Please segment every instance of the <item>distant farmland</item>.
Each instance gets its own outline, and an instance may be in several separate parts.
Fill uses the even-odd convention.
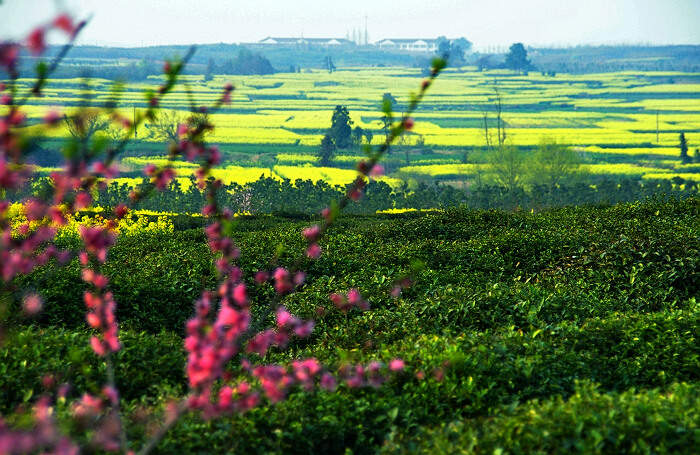
[[[480,72],[467,68],[446,71],[432,89],[415,117],[416,126],[397,148],[391,170],[395,177],[432,178],[445,180],[472,177],[476,168],[484,170],[485,123],[493,132],[496,124],[494,102],[498,96],[502,101],[502,114],[508,142],[524,149],[534,148],[543,137],[551,137],[574,147],[583,156],[587,172],[602,175],[634,177],[671,178],[676,175],[693,176],[695,167],[681,166],[678,145],[680,132],[684,132],[689,142],[691,157],[700,144],[700,74],[669,72],[624,72],[597,74],[544,76],[534,72],[527,76],[505,71]],[[270,175],[328,180],[336,184],[353,178],[353,173],[317,168],[313,155],[330,123],[331,111],[339,104],[347,107],[355,126],[373,130],[375,145],[382,139],[380,102],[386,93],[398,100],[394,110],[399,115],[421,75],[420,69],[400,68],[342,69],[333,73],[318,71],[294,74],[283,73],[266,76],[234,76],[230,79],[236,86],[233,104],[211,117],[216,129],[210,140],[219,143],[229,164],[255,167],[246,172],[231,167],[227,173],[231,180],[249,181],[260,177],[262,167]],[[51,82],[37,105],[29,107],[29,114],[37,119],[57,105],[68,112],[82,103],[101,103],[115,100],[125,116],[145,106],[143,94],[150,87],[146,84],[131,84],[116,97],[113,91],[113,82],[105,80],[56,79]],[[225,79],[220,75],[207,83],[201,76],[184,76],[185,83],[163,103],[163,108],[177,110],[186,115],[192,106],[210,104],[218,98]],[[142,128],[134,147],[155,153],[163,147],[147,137],[148,130]],[[340,156],[332,166],[348,169],[353,163]],[[358,156],[362,152],[355,146],[343,153]],[[66,133],[59,127],[49,134],[60,136]],[[305,166],[303,171],[292,171],[288,166]],[[32,80],[22,80],[26,87]]]

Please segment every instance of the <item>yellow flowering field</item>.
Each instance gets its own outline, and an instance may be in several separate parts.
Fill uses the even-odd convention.
[[[546,76],[532,71],[527,77],[504,70],[480,72],[474,68],[446,69],[416,112],[413,133],[403,141],[403,146],[416,147],[420,139],[428,149],[466,150],[485,147],[484,116],[488,118],[491,133],[495,134],[494,100],[500,95],[508,143],[533,149],[546,135],[570,145],[596,161],[585,169],[600,174],[640,176],[662,174],[674,167],[660,162],[679,157],[679,133],[685,131],[691,154],[700,146],[700,84],[695,73],[669,72],[626,72]],[[174,110],[183,118],[200,105],[210,105],[220,97],[225,83],[230,81],[236,86],[231,104],[210,117],[216,127],[209,140],[220,145],[223,151],[230,149],[246,154],[245,145],[251,145],[252,153],[277,155],[274,170],[269,162],[258,168],[235,168],[230,166],[218,171],[225,181],[242,183],[257,179],[262,174],[279,178],[325,180],[333,184],[344,184],[356,177],[353,170],[304,167],[317,161],[309,154],[318,147],[331,122],[332,111],[338,104],[348,108],[354,126],[373,131],[375,145],[381,141],[381,99],[389,93],[398,101],[394,108],[398,116],[405,110],[422,77],[420,68],[383,67],[379,68],[341,68],[332,74],[318,70],[301,73],[283,73],[261,76],[216,76],[206,83],[202,75],[188,75],[161,104],[163,109]],[[148,81],[121,87],[105,79],[57,79],[49,81],[42,98],[24,109],[31,123],[36,123],[50,111],[57,110],[70,116],[78,103],[116,101],[118,112],[127,118],[146,109],[144,92],[155,87],[163,78],[152,77]],[[439,167],[438,163],[418,163],[400,170],[415,175],[470,175],[470,167],[453,163],[454,168]],[[60,125],[40,132],[48,137],[66,137],[66,129]],[[191,173],[191,165],[177,163],[176,168],[183,183]],[[141,125],[137,136],[150,147],[155,147],[146,127]],[[136,169],[146,162],[122,160],[123,169]],[[28,91],[34,79],[19,79],[20,93]],[[347,154],[334,158],[337,163],[358,158]],[[641,160],[651,160],[643,166],[635,166]],[[0,116],[7,111],[0,105]]]

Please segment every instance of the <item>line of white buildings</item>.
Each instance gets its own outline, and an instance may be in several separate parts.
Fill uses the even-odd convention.
[[[438,49],[438,39],[398,39],[388,38],[372,44],[382,50],[400,51],[420,53],[435,53]],[[349,39],[335,38],[290,38],[269,37],[252,44],[288,46],[293,45],[313,45],[329,47],[340,46],[354,46],[357,44]]]

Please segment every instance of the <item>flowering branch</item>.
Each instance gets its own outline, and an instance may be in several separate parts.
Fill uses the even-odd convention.
[[[272,285],[275,293],[258,315],[253,317],[243,272],[237,264],[239,250],[228,235],[234,217],[231,211],[219,205],[217,195],[224,183],[215,179],[207,185],[220,158],[218,148],[205,144],[204,135],[214,127],[207,121],[178,126],[180,141],[169,148],[168,161],[163,167],[147,166],[144,173],[151,179],[149,186],[131,192],[129,205],[122,204],[114,208],[114,216],[120,220],[141,200],[155,191],[165,189],[175,176],[173,161],[180,157],[200,163],[196,173],[199,187],[206,190],[207,205],[201,211],[213,221],[205,229],[210,249],[218,258],[215,263],[219,278],[217,290],[205,290],[195,304],[195,316],[187,322],[184,346],[188,356],[186,371],[190,391],[182,400],[169,406],[164,424],[141,449],[138,454],[150,453],[186,411],[201,411],[206,418],[248,410],[258,405],[261,399],[257,384],[269,401],[278,403],[296,385],[308,391],[318,385],[325,390],[335,390],[339,379],[350,387],[379,386],[387,379],[384,371],[397,372],[404,369],[403,360],[395,359],[385,366],[376,361],[366,365],[342,365],[336,375],[331,374],[314,358],[297,360],[288,365],[253,365],[247,358],[241,357],[240,368],[251,380],[232,384],[224,370],[229,361],[242,354],[258,354],[262,359],[272,347],[284,348],[292,337],[304,338],[310,335],[316,322],[291,315],[281,303],[283,298],[295,292],[307,279],[301,267],[306,259],[319,259],[322,253],[319,242],[338,215],[349,203],[360,199],[368,178],[382,173],[379,162],[392,143],[413,126],[412,116],[428,89],[445,65],[443,60],[435,59],[431,76],[422,83],[420,91],[412,97],[407,111],[391,129],[384,143],[374,152],[367,147],[368,159],[358,164],[358,176],[341,200],[323,211],[323,222],[303,230],[306,249],[289,268],[278,267],[271,271],[257,271],[255,283]],[[12,279],[54,259],[65,261],[71,257],[51,246],[36,254],[55,237],[56,230],[47,224],[31,231],[29,222],[51,220],[58,225],[65,224],[68,215],[93,204],[91,193],[100,183],[100,179],[114,177],[117,173],[114,162],[143,122],[156,118],[162,100],[174,87],[182,70],[195,52],[192,47],[182,60],[164,63],[165,82],[156,90],[145,93],[149,108],[132,122],[112,111],[112,118],[128,130],[116,146],[106,150],[103,161],[98,159],[102,150],[83,141],[63,174],[52,173],[55,189],[52,204],[35,198],[26,203],[27,222],[14,238],[5,215],[10,203],[0,202],[3,295]],[[109,289],[109,279],[99,271],[116,239],[113,220],[105,226],[80,227],[84,250],[78,254],[83,281],[91,287],[84,295],[87,323],[99,333],[90,340],[93,351],[106,363],[107,383],[99,397],[85,395],[74,404],[73,414],[78,419],[99,417],[99,427],[92,442],[106,450],[127,452],[129,445],[120,413],[120,400],[116,386],[112,354],[120,350],[115,301]],[[0,64],[7,67],[13,79],[9,114],[0,120],[0,188],[15,188],[32,174],[22,165],[25,151],[16,131],[26,121],[18,109],[27,99],[15,104],[16,48],[5,44],[0,47]],[[39,96],[48,76],[57,68],[86,22],[73,26],[70,17],[61,15],[49,25],[37,29],[28,37],[28,46],[37,56],[45,50],[44,33],[50,26],[70,33],[70,41],[49,66],[38,64],[38,77],[32,96]],[[345,314],[354,308],[365,310],[370,307],[356,288],[344,294],[332,294],[329,300]],[[215,112],[230,101],[234,87],[228,84],[219,99],[210,109],[202,107],[191,110],[204,114]],[[61,445],[51,419],[38,419],[37,424],[51,426],[54,436],[38,442],[28,450]],[[17,437],[0,422],[0,445]],[[36,312],[42,303],[33,297],[25,299],[26,312]],[[393,119],[390,104],[385,103],[383,111],[389,119]],[[41,400],[36,410],[46,413],[47,402]],[[265,329],[273,315],[274,323]],[[55,124],[53,116],[46,123]]]

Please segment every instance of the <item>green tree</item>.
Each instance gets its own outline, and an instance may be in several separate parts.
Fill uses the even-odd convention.
[[[275,71],[269,60],[261,55],[253,52],[246,48],[241,48],[232,66],[233,74],[244,75],[249,75],[258,74],[262,75],[267,74],[273,74]]]
[[[691,158],[688,154],[688,145],[684,133],[680,133],[680,156],[683,164],[687,164],[691,162]]]
[[[437,55],[441,58],[449,61],[450,66],[457,67],[463,66],[466,62],[465,55],[472,47],[472,43],[462,37],[455,40],[450,40],[443,36],[437,37],[438,47]]]
[[[519,72],[528,70],[530,66],[530,62],[527,58],[527,51],[522,43],[515,43],[509,47],[509,51],[505,57],[505,63],[508,68]]]
[[[356,126],[352,131],[352,139],[353,145],[354,145],[358,146],[362,144],[362,140],[364,136],[364,129],[359,126]]]
[[[64,115],[63,120],[63,125],[73,139],[87,143],[99,132],[107,130],[111,125],[111,120],[106,116],[102,115],[100,111],[96,109],[84,109],[70,117]]]
[[[570,181],[580,172],[581,164],[581,157],[570,147],[558,142],[555,138],[549,137],[543,137],[540,141],[532,162],[532,175],[533,183],[546,184],[552,186],[566,181]]]
[[[149,132],[147,137],[165,142],[178,143],[180,139],[178,130],[180,125],[185,125],[191,128],[197,128],[201,127],[203,136],[210,134],[213,129],[209,120],[208,114],[204,113],[193,113],[187,116],[182,115],[174,110],[169,110],[165,111],[161,111],[157,117],[150,123],[144,125]]]
[[[328,133],[336,148],[341,149],[346,149],[351,144],[352,128],[353,123],[349,115],[347,107],[338,105],[334,110],[331,121],[331,127]]]
[[[216,66],[215,62],[213,58],[209,58],[207,65],[207,66],[204,79],[206,83],[207,82],[213,80],[213,75],[216,70]]]
[[[364,136],[367,144],[371,146],[372,142],[374,136],[373,132],[369,129],[365,129],[364,132]]]
[[[330,134],[326,134],[322,140],[320,146],[319,152],[318,154],[320,158],[320,165],[325,167],[329,165],[331,160],[335,154],[336,150],[336,146]]]
[[[504,144],[495,148],[489,157],[489,163],[494,176],[497,183],[505,188],[509,193],[521,187],[525,174],[525,162],[523,152],[513,145],[509,144]]]

